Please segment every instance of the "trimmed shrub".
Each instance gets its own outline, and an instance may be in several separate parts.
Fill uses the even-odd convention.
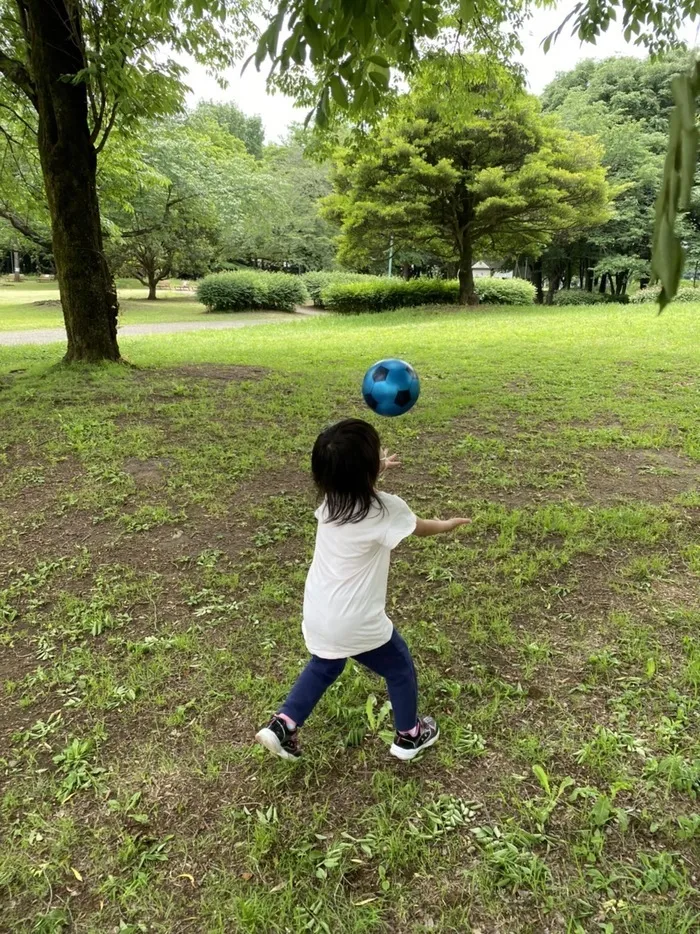
[[[370,276],[363,274],[344,271],[314,271],[303,274],[302,278],[315,307],[323,308],[322,291],[329,286],[340,283],[346,283],[378,278],[374,276]]]
[[[653,303],[657,302],[659,298],[661,290],[661,286],[651,286],[637,292],[630,300],[633,304]],[[685,303],[700,303],[700,287],[680,287],[672,302]]]
[[[253,270],[244,270],[236,272],[225,272],[209,275],[200,282],[197,289],[197,299],[211,311],[238,311],[258,309],[293,311],[296,305],[304,303],[308,296],[303,282],[300,277],[284,273],[276,273]]]
[[[496,305],[531,305],[535,302],[536,288],[531,282],[520,278],[504,279],[490,277],[475,280],[475,289],[481,304]]]
[[[341,313],[376,312],[404,307],[440,304],[458,304],[459,286],[458,281],[426,278],[420,278],[407,281],[399,278],[363,277],[360,281],[334,283],[322,289],[321,300],[328,309]],[[531,283],[519,279],[507,280],[491,278],[476,282],[475,288],[481,303],[504,305],[528,305],[534,302],[535,290]]]
[[[399,278],[365,277],[361,281],[333,283],[322,290],[322,301],[325,308],[341,313],[377,312],[404,307],[429,304],[451,304],[457,301],[458,288],[456,283],[435,279],[416,279],[407,281]]]
[[[628,304],[630,300],[629,295],[615,296],[597,291],[589,292],[584,290],[574,289],[569,290],[561,290],[555,293],[553,297],[553,304],[556,306],[573,306],[607,304]]]

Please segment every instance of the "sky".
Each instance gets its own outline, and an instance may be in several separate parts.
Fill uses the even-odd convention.
[[[614,24],[598,41],[595,46],[581,44],[577,38],[571,37],[567,27],[546,55],[541,48],[542,40],[561,23],[573,5],[574,0],[563,0],[556,9],[538,10],[527,24],[522,38],[524,52],[520,58],[527,72],[529,89],[537,95],[559,72],[570,70],[580,61],[587,58],[605,58],[617,55],[645,56],[645,51],[624,41],[621,27]],[[204,68],[191,61],[185,61],[190,73],[187,82],[191,89],[188,102],[193,104],[202,99],[233,100],[247,115],[260,115],[266,131],[266,139],[272,142],[282,138],[291,123],[303,121],[307,114],[305,109],[295,108],[291,99],[279,94],[267,94],[264,65],[260,73],[256,72],[252,64],[242,76],[240,63],[225,74],[229,85],[224,91]],[[689,22],[680,37],[693,47],[698,44],[698,28]]]

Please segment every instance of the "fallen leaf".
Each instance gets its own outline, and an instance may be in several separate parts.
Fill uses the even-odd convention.
[[[195,888],[195,881],[194,877],[190,874],[186,873],[180,873],[177,878],[184,878],[189,880],[193,888],[194,886]]]
[[[249,881],[253,878],[253,874],[250,872],[243,872],[241,875],[241,879],[245,881]]]
[[[71,870],[74,876],[78,881],[82,882],[83,878],[81,874],[75,867],[71,867]]]

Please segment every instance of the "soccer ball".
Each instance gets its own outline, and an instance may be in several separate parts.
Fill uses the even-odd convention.
[[[420,388],[419,378],[412,366],[404,361],[392,358],[379,361],[369,368],[365,375],[362,386],[363,397],[368,406],[379,415],[392,417],[402,415],[409,411],[418,399]]]

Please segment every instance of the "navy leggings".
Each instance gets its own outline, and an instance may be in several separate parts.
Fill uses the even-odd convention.
[[[414,664],[406,642],[395,628],[390,640],[376,649],[353,656],[356,661],[385,679],[392,706],[396,730],[411,731],[417,723],[417,679]],[[301,727],[325,692],[336,680],[344,669],[347,658],[325,659],[312,655],[311,659],[296,681],[281,711]]]

